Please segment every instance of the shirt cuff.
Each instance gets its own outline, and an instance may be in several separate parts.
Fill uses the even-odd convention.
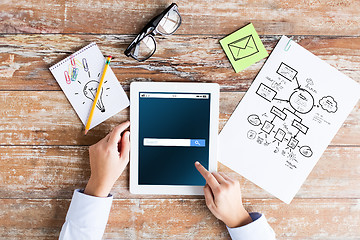
[[[275,234],[273,230],[268,223],[264,215],[261,214],[256,212],[249,213],[249,214],[252,219],[254,221],[250,223],[241,227],[236,228],[232,228],[228,227],[227,228],[232,239],[235,240],[241,240],[239,239],[248,240],[275,240]]]
[[[66,221],[70,221],[71,223],[76,225],[81,228],[82,227],[90,227],[98,229],[105,229],[108,219],[112,203],[113,198],[111,194],[107,197],[97,197],[84,194],[80,189],[75,189],[70,206],[66,217]]]

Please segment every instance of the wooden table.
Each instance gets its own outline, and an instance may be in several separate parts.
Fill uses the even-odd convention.
[[[356,81],[360,83],[360,2],[356,0],[346,0],[290,1],[286,0],[210,1],[197,0],[177,2],[184,21],[174,37],[157,37],[158,50],[152,58],[142,64],[124,56],[123,51],[133,38],[149,20],[169,5],[171,1],[127,1],[95,0],[91,1],[55,0],[44,1],[28,0],[4,1],[0,2],[0,140],[0,239],[55,239],[61,230],[74,188],[84,188],[89,177],[88,146],[95,143],[122,121],[129,119],[129,109],[124,110],[91,131],[87,137],[83,136],[83,126],[48,69],[53,64],[93,41],[97,42],[103,53],[115,56],[112,67],[117,77],[128,93],[131,81],[159,81],[216,82],[221,85],[220,131],[264,63],[264,59],[236,75],[219,44],[219,39],[250,22],[254,24],[266,48],[270,52],[283,34],[290,36],[297,42]],[[250,211],[258,211],[264,213],[277,234],[278,239],[360,239],[360,104],[358,103],[337,134],[291,204],[287,205],[219,163],[219,170],[241,181],[245,206]],[[104,238],[112,239],[228,239],[229,235],[223,223],[219,221],[207,210],[203,197],[132,195],[128,189],[128,168],[112,188],[115,198]]]

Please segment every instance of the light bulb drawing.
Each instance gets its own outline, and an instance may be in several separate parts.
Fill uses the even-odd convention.
[[[84,87],[83,92],[85,96],[86,97],[92,101],[94,101],[96,95],[99,82],[94,80],[92,80],[87,83],[86,83]],[[102,96],[104,91],[102,87],[99,98],[97,102],[96,106],[101,112],[105,112],[105,108],[102,100]]]

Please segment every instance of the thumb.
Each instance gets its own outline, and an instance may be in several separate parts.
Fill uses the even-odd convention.
[[[211,212],[215,211],[216,207],[212,191],[209,185],[207,183],[204,187],[204,191],[205,201],[207,206],[211,211]]]
[[[130,133],[131,132],[128,131],[124,132],[123,137],[122,136],[120,147],[121,145],[120,153],[120,157],[121,159],[126,161],[126,165],[128,161],[129,162],[130,143]]]
[[[130,123],[131,122],[127,121],[123,123],[114,128],[109,137],[109,143],[112,144],[116,145],[120,142],[121,138],[121,133],[126,129],[129,127]]]

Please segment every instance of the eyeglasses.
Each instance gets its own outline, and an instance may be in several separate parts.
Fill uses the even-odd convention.
[[[165,35],[172,35],[179,27],[181,23],[181,17],[176,3],[173,3],[159,15],[152,19],[142,30],[135,38],[127,48],[124,52],[126,56],[130,56],[140,62],[144,61],[151,57],[155,53],[156,49],[156,42],[154,37],[156,34]]]

